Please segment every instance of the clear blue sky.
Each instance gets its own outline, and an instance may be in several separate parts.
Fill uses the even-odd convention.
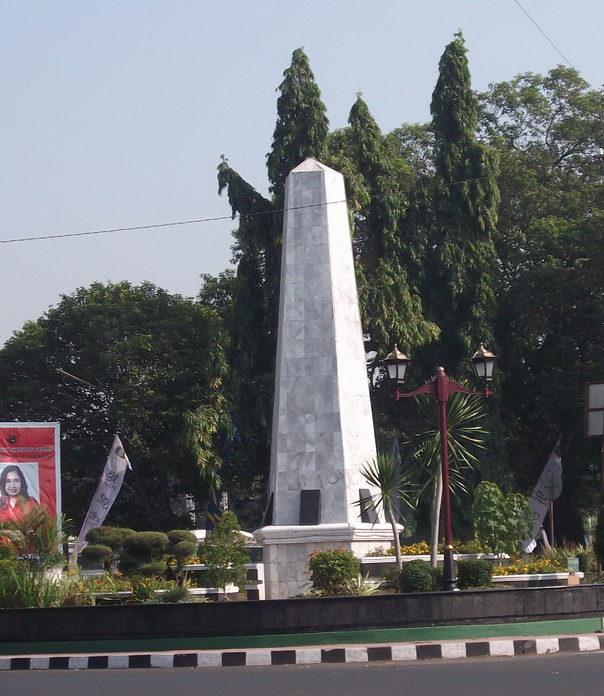
[[[460,27],[466,39],[474,87],[479,90],[527,71],[544,73],[564,60],[513,0],[306,0],[303,4],[289,1],[197,0],[0,0],[0,90],[3,98],[0,114],[0,240],[76,233],[230,215],[227,201],[217,196],[216,169],[222,153],[253,186],[266,193],[265,156],[269,149],[276,116],[276,89],[296,47],[305,47],[334,128],[344,126],[356,93],[360,90],[384,132],[405,122],[426,121],[440,54]],[[95,281],[148,280],[172,292],[195,297],[201,272],[216,274],[229,265],[232,221],[221,220],[193,225],[50,240],[0,244],[2,263],[0,345],[27,320],[35,320],[64,295]],[[520,0],[522,6],[585,79],[598,89],[604,81],[604,4],[599,0]]]

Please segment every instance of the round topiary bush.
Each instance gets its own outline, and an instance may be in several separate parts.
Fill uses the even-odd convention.
[[[460,560],[457,564],[457,584],[460,589],[465,589],[481,587],[489,587],[492,583],[493,569],[493,565],[490,561],[479,559]]]
[[[198,542],[197,538],[194,533],[188,530],[183,530],[178,529],[167,532],[168,539],[171,547],[175,546],[181,542],[186,542],[193,543],[197,547]]]
[[[134,530],[128,528],[124,528],[105,526],[101,526],[92,529],[87,533],[86,540],[95,545],[104,545],[110,547],[115,551],[121,546],[125,538],[131,535],[135,534]]]
[[[174,558],[180,561],[192,556],[196,555],[197,549],[197,544],[192,542],[183,540],[184,541],[180,541],[172,547],[171,552]]]
[[[334,595],[349,594],[348,584],[358,577],[360,570],[359,562],[352,552],[339,548],[334,550],[328,549],[321,551],[316,551],[311,554],[309,562],[310,578],[314,589],[326,595]]]
[[[169,543],[168,537],[165,533],[150,531],[137,532],[125,538],[123,542],[123,548],[127,555],[142,562],[149,562],[160,559],[165,552]]]
[[[113,553],[112,547],[101,544],[90,544],[82,550],[81,554],[84,559],[97,563],[108,564],[111,560]]]
[[[404,593],[414,593],[429,592],[435,590],[435,579],[433,571],[429,563],[419,559],[404,563],[400,576],[400,590]]]

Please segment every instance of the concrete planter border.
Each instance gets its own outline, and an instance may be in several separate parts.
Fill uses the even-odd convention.
[[[0,643],[18,642],[108,640],[124,640],[159,637],[164,638],[251,636],[315,633],[331,631],[351,631],[398,628],[508,623],[600,617],[604,616],[604,585],[582,585],[573,587],[523,588],[492,589],[449,593],[397,594],[345,597],[165,605],[160,604],[36,609],[9,609],[0,611]]]

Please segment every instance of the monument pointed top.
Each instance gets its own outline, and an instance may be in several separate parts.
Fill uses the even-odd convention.
[[[311,157],[305,160],[291,171],[290,173],[306,172],[317,171],[334,171],[329,167],[322,163]]]

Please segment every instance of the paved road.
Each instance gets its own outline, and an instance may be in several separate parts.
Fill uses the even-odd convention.
[[[167,696],[198,696],[203,693],[221,696],[344,696],[382,696],[389,693],[413,696],[433,696],[440,693],[450,696],[506,696],[519,693],[534,696],[567,696],[573,693],[597,695],[603,693],[604,653],[580,653],[502,658],[481,658],[399,663],[374,663],[305,665],[182,669],[149,669],[0,672],[0,690],[12,696],[65,696],[69,694],[85,694],[91,696],[131,696],[141,693],[161,694]]]

